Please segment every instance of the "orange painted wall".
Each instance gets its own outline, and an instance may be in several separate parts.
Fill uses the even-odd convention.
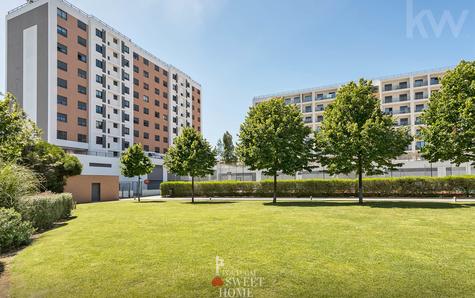
[[[101,201],[110,201],[119,199],[119,176],[109,176],[87,175],[81,175],[79,176],[70,177],[68,180],[64,190],[66,192],[72,193],[74,198],[77,203],[84,203],[91,202],[92,183],[101,183]]]

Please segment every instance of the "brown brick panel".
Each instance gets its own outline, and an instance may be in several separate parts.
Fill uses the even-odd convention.
[[[192,122],[193,128],[194,128],[199,131],[203,130],[202,129],[201,124],[201,92],[199,88],[193,87],[192,90]]]
[[[155,70],[155,64],[151,61],[146,65],[143,57],[139,55],[138,59],[133,59],[133,65],[139,67],[139,73],[133,72],[133,78],[139,80],[139,85],[133,85],[134,92],[138,92],[139,98],[134,98],[134,104],[139,105],[139,111],[134,110],[133,117],[139,118],[139,124],[134,124],[134,130],[139,130],[139,137],[134,136],[134,143],[138,143],[149,147],[149,151],[154,152],[156,148],[160,148],[160,153],[164,153],[169,146],[168,142],[164,142],[168,139],[168,133],[163,128],[168,125],[168,121],[164,119],[164,115],[168,115],[168,108],[163,108],[169,105],[168,98],[163,96],[169,92],[168,87],[164,86],[163,82],[168,82],[168,78],[163,71],[164,69],[160,67],[159,71]],[[144,119],[149,121],[149,127],[144,126]],[[144,95],[149,97],[149,103],[143,100]],[[144,112],[144,108],[149,108],[149,113],[147,116]],[[149,133],[149,139],[144,139],[144,133]],[[155,100],[160,101],[160,106],[155,106]],[[160,141],[155,141],[155,135],[160,136]],[[149,77],[146,78],[143,71],[148,71]],[[155,89],[161,90],[159,96],[155,92]],[[161,129],[155,129],[155,124],[159,124]],[[159,118],[155,118],[155,112],[160,114]],[[155,77],[159,77],[159,83],[155,82]],[[149,86],[148,90],[145,89],[145,83]]]
[[[88,42],[85,46],[78,44],[78,35],[88,41],[88,33],[78,27],[77,19],[68,14],[67,21],[57,16],[59,26],[67,29],[68,33],[67,39],[58,33],[58,42],[66,46],[68,50],[67,55],[58,51],[57,59],[63,62],[67,63],[67,72],[58,68],[58,77],[67,81],[67,89],[57,86],[58,94],[67,98],[67,106],[57,104],[57,109],[58,113],[67,114],[67,123],[57,121],[57,130],[67,131],[67,139],[71,141],[78,141],[78,134],[86,135],[86,143],[88,140],[88,127],[78,125],[78,117],[86,119],[87,126],[89,125],[88,116],[89,103],[88,96],[78,92],[78,85],[85,86],[88,93],[88,80],[78,76],[78,68],[86,71],[89,77],[89,72],[88,61],[85,63],[78,60],[78,52],[88,56]],[[87,103],[87,110],[80,110],[77,105],[79,101]]]

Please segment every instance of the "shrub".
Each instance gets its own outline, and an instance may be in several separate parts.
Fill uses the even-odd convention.
[[[40,184],[38,178],[33,171],[23,166],[11,163],[4,163],[0,162],[0,207],[9,208],[16,208],[18,204],[18,200],[22,197],[30,195],[38,191]]]
[[[12,209],[0,208],[0,254],[7,251],[29,243],[30,242],[30,238],[34,231],[34,229],[30,223],[26,221],[22,221],[21,216],[19,213]]]
[[[364,179],[364,195],[370,197],[442,197],[455,196],[459,197],[475,195],[475,176],[459,176],[455,177],[412,177],[390,178],[370,178]],[[281,197],[332,197],[357,196],[357,180],[349,179],[307,179],[305,180],[288,180],[278,181],[277,195]],[[203,197],[272,197],[272,181],[249,182],[231,181],[196,182],[195,195]],[[161,184],[162,196],[179,197],[191,196],[191,184],[187,182],[165,182]]]
[[[18,209],[24,220],[30,221],[34,227],[40,230],[51,228],[55,222],[70,217],[72,209],[76,206],[71,194],[67,193],[57,194],[45,193],[39,195],[22,198]]]

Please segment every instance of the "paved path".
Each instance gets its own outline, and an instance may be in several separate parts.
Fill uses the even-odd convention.
[[[466,199],[458,198],[454,200],[454,198],[372,198],[368,197],[363,199],[366,201],[374,201],[379,202],[379,201],[402,202],[468,202],[475,202],[475,198],[471,199]],[[358,201],[358,198],[292,198],[281,198],[277,197],[278,201],[300,201],[304,202],[313,201],[317,202],[320,201],[341,201],[345,202]],[[206,198],[198,197],[200,198],[195,198],[195,201],[263,201],[272,201],[272,198],[256,198],[242,197],[244,198],[234,197]],[[188,201],[192,199],[190,197],[176,198],[170,198],[158,196],[151,196],[147,197],[142,197],[141,200],[144,201]]]

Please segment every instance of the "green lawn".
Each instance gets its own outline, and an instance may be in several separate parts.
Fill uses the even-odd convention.
[[[211,281],[215,275],[215,256],[223,257],[225,265],[221,272],[227,282],[242,281],[250,272],[263,281],[251,288],[253,297],[363,296],[464,297],[475,296],[475,204],[447,203],[367,203],[362,207],[349,202],[285,203],[274,206],[264,202],[208,203],[190,204],[186,202],[148,202],[139,204],[130,201],[79,205],[74,214],[77,218],[71,220],[65,225],[47,232],[13,259],[11,275],[11,293],[13,297],[35,296],[62,297],[68,296],[83,297],[119,296],[124,297],[154,296],[159,297],[219,297],[219,289],[211,287]],[[239,286],[225,286],[236,291]]]

